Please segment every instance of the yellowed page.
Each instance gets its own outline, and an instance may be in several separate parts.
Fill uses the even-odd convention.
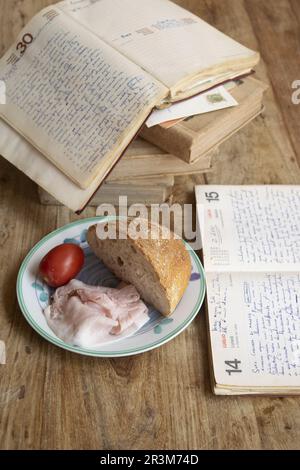
[[[0,61],[0,79],[6,84],[6,104],[0,106],[0,116],[9,123],[71,179],[82,188],[87,188],[95,178],[102,179],[126,147],[156,102],[168,93],[167,89],[136,65],[127,59],[96,36],[56,8],[52,7],[44,10],[32,20],[20,34],[17,41]]]
[[[191,76],[201,74],[225,64],[229,64],[227,72],[238,67],[244,70],[257,62],[258,58],[257,54],[233,40],[186,10],[167,0],[67,0],[60,3],[59,7],[68,12],[71,16],[94,32],[134,62],[140,65],[170,89]]]
[[[206,279],[207,285],[209,329],[213,360],[214,376],[217,384],[221,386],[256,388],[279,387],[299,387],[300,363],[300,322],[298,298],[300,287],[300,272],[279,272],[207,273]]]

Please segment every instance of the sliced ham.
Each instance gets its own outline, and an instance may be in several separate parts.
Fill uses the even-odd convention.
[[[65,286],[57,289],[53,297],[53,301],[44,311],[47,322],[52,331],[61,339],[67,343],[76,346],[85,348],[98,347],[113,340],[131,335],[141,328],[149,320],[147,307],[143,302],[134,286],[130,285],[117,289],[99,286],[89,286],[78,280],[74,279]]]

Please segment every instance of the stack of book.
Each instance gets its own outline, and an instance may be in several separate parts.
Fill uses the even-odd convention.
[[[0,107],[0,153],[39,185],[42,203],[60,203],[79,213],[87,204],[97,205],[102,202],[117,204],[119,195],[128,196],[128,203],[139,202],[148,203],[165,201],[171,193],[175,176],[195,174],[210,170],[217,155],[220,144],[257,116],[263,110],[263,95],[266,87],[252,76],[260,55],[226,36],[194,15],[167,0],[117,0],[113,1],[66,0],[43,10],[33,18],[20,34],[16,42],[0,61],[0,83],[5,83],[6,101]]]

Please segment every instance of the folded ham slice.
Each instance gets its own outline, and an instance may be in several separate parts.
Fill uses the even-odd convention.
[[[89,286],[78,280],[74,279],[64,286],[56,290],[51,304],[44,311],[47,322],[52,331],[61,339],[69,344],[84,348],[95,348],[119,338],[123,338],[133,334],[138,330],[149,320],[147,307],[143,302],[134,286],[130,285],[117,289],[99,286]]]

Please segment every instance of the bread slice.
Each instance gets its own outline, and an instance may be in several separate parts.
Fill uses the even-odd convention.
[[[88,229],[87,240],[92,250],[101,261],[121,280],[134,285],[144,300],[155,307],[161,313],[167,316],[172,314],[182,297],[189,283],[191,272],[191,263],[190,256],[182,240],[175,237],[173,233],[169,231],[165,232],[165,228],[155,225],[158,229],[156,239],[150,238],[150,232],[152,225],[147,223],[142,238],[131,237],[130,232],[127,239],[120,238],[120,226],[118,221],[111,221],[101,225],[103,231],[115,230],[116,238],[114,239],[100,237],[96,224]],[[168,238],[162,236],[166,232],[170,233]],[[123,222],[127,227],[130,222]]]

